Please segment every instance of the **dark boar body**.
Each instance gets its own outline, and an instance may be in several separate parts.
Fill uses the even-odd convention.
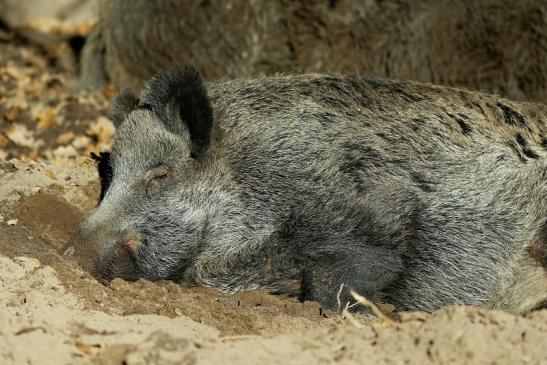
[[[512,102],[495,96],[419,83],[353,76],[301,75],[277,76],[254,80],[223,80],[206,84],[192,67],[176,67],[149,81],[139,96],[126,88],[114,99],[111,115],[117,130],[111,153],[99,156],[104,197],[78,230],[81,254],[91,258],[93,273],[107,280],[115,277],[177,280],[185,285],[206,285],[227,293],[258,288],[320,302],[326,307],[336,307],[339,287],[352,288],[374,301],[392,303],[400,310],[433,310],[448,304],[470,304],[519,312],[531,311],[547,299],[545,250],[547,233],[547,143],[546,134],[547,106]],[[341,300],[349,301],[347,291],[342,291]]]

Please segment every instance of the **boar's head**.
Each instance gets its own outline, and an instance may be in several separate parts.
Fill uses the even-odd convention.
[[[122,89],[113,101],[110,117],[117,129],[111,152],[93,156],[98,160],[99,173],[102,186],[99,204],[81,225],[77,233],[79,256],[84,256],[89,269],[97,276],[106,280],[116,277],[132,280],[142,277],[152,280],[165,279],[180,279],[184,271],[200,253],[207,237],[215,227],[209,223],[212,216],[230,214],[221,210],[220,206],[229,207],[229,198],[221,188],[225,176],[220,165],[213,162],[211,140],[213,129],[213,113],[205,86],[198,72],[193,67],[176,67],[153,79],[146,85],[139,98],[131,89]]]

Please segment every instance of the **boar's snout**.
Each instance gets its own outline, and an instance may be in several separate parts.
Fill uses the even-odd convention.
[[[98,257],[97,253],[89,243],[85,233],[80,227],[72,236],[67,246],[72,249],[69,251],[65,251],[65,255],[70,251],[73,259],[86,271],[90,273],[94,276],[96,276],[95,269],[98,263]]]
[[[101,281],[108,282],[114,278],[120,278],[128,280],[137,280],[137,275],[135,261],[137,250],[140,244],[140,237],[137,232],[132,231],[128,231],[120,233],[115,232],[112,224],[94,224],[88,221],[84,221],[72,237],[70,244],[74,249],[74,255],[77,262],[82,268]]]

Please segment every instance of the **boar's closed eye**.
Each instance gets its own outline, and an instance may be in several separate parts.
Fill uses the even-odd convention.
[[[96,153],[91,153],[91,158],[98,162],[97,166],[98,168],[98,172],[101,184],[101,190],[100,194],[99,203],[100,204],[109,188],[113,174],[112,167],[110,163],[110,152],[102,152],[98,155],[94,154]]]
[[[149,172],[146,177],[146,193],[149,198],[153,197],[154,195],[162,189],[165,183],[169,181],[172,177],[172,172],[168,168],[164,166],[159,167],[154,169]]]

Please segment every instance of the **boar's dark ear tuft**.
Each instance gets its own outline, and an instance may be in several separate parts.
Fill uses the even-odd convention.
[[[198,70],[191,66],[176,66],[159,75],[148,84],[148,92],[142,101],[151,105],[155,113],[165,121],[166,128],[175,133],[180,133],[181,129],[180,121],[186,124],[190,135],[191,145],[191,157],[196,158],[206,154],[209,148],[213,126],[213,113],[204,82]],[[166,106],[173,102],[180,117],[180,120],[172,120],[165,114]]]
[[[213,124],[213,116],[212,109],[204,83],[198,71],[192,67],[186,67],[184,70],[186,82],[179,88],[177,98],[180,117],[187,124],[191,138],[191,156],[195,158],[205,154],[209,149]]]
[[[113,122],[116,128],[120,126],[130,112],[137,107],[139,100],[135,93],[131,88],[127,87],[123,87],[114,98],[112,102],[112,105],[108,114],[109,119]]]
[[[101,184],[101,189],[99,201],[99,205],[103,199],[110,186],[113,175],[113,172],[110,160],[110,152],[102,152],[98,155],[92,152],[90,157],[94,160],[98,162],[98,172]]]

